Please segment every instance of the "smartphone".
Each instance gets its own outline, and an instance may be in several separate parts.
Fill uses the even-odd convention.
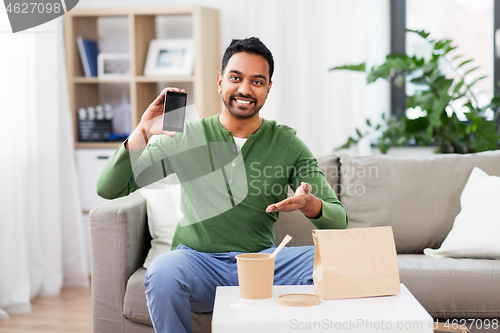
[[[164,106],[163,119],[163,131],[168,131],[183,132],[186,108],[187,99],[187,95],[186,93],[171,91],[166,91]]]

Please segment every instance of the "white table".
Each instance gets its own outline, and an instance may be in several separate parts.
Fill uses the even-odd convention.
[[[318,332],[354,332],[358,333],[377,332],[433,333],[433,319],[402,283],[401,293],[393,296],[332,300],[321,300],[321,304],[314,306],[300,307],[282,306],[277,304],[277,297],[282,294],[297,293],[309,293],[314,294],[314,286],[273,286],[273,298],[258,300],[248,300],[239,298],[239,287],[218,287],[216,295],[212,321],[212,333],[237,333]]]

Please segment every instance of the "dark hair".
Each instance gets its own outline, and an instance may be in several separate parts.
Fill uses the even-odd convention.
[[[222,69],[221,73],[223,73],[229,60],[233,54],[240,52],[247,52],[247,53],[260,55],[266,59],[269,65],[269,80],[271,81],[274,69],[274,62],[273,57],[271,52],[258,38],[254,37],[243,39],[233,39],[228,47],[225,52],[222,59]]]

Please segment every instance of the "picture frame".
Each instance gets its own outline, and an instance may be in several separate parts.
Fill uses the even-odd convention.
[[[130,74],[130,57],[128,53],[100,53],[97,55],[98,65],[98,78],[113,78],[129,76]]]
[[[144,72],[144,76],[189,76],[193,74],[194,60],[194,41],[191,39],[155,39],[150,41],[145,67]]]

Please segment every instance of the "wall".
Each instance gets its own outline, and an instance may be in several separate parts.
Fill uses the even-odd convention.
[[[221,51],[225,49],[229,44],[232,38],[242,38],[247,37],[247,22],[248,18],[245,14],[247,0],[185,0],[181,1],[177,0],[140,0],[140,7],[149,6],[180,6],[199,5],[220,10],[221,46]],[[139,1],[127,0],[80,0],[76,8],[133,7],[138,6]]]

